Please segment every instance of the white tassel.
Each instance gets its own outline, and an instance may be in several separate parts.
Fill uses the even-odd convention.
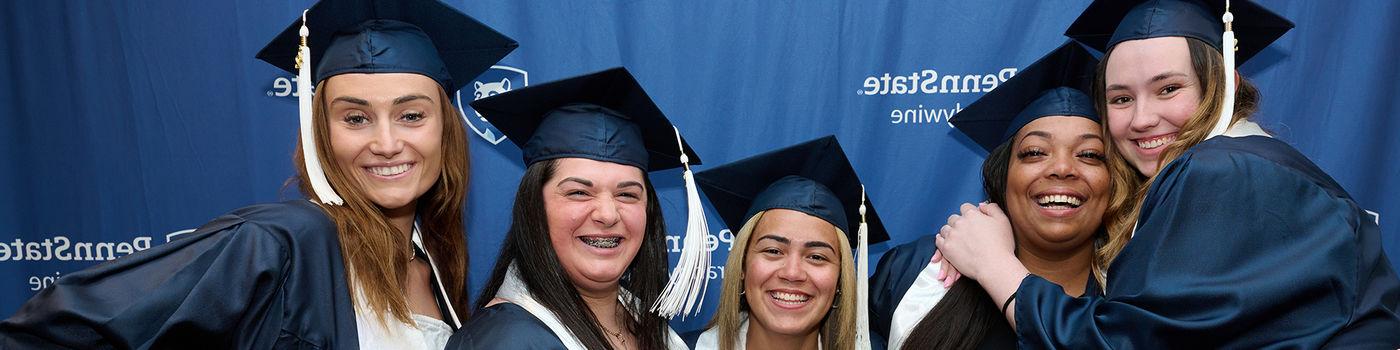
[[[858,243],[857,247],[856,268],[857,279],[856,290],[856,338],[855,349],[871,349],[871,343],[868,310],[869,281],[868,254],[868,226],[866,220],[866,198],[865,189],[862,184],[861,203],[859,207],[861,218],[857,234]]]
[[[309,30],[306,24],[306,15],[307,11],[303,11],[302,22],[299,32],[301,39],[297,60],[298,76],[297,88],[299,107],[300,135],[303,160],[314,194],[323,204],[342,205],[344,201],[335,192],[327,180],[318,157],[318,153],[313,124],[312,107],[313,92],[311,85],[312,80],[310,71],[311,61],[310,49],[307,44]]]
[[[673,126],[681,153],[680,159],[684,167],[683,177],[686,189],[688,215],[687,228],[683,241],[683,246],[680,258],[670,277],[670,280],[655,304],[651,308],[652,312],[669,319],[679,314],[684,321],[686,316],[699,313],[708,285],[707,273],[711,263],[711,256],[705,244],[709,229],[692,172],[689,167],[689,160],[677,129]]]
[[[1224,71],[1225,87],[1223,103],[1218,121],[1207,135],[1207,139],[1224,134],[1231,125],[1231,120],[1233,119],[1236,89],[1236,66],[1235,61],[1236,41],[1232,28],[1233,16],[1229,9],[1229,1],[1226,0],[1226,10],[1222,18],[1225,30],[1222,35],[1222,48]]]

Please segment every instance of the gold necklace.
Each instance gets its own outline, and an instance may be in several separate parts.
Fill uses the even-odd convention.
[[[607,334],[617,339],[619,343],[618,345],[625,346],[626,344],[626,340],[620,330],[615,332],[602,325],[600,321],[599,325],[604,331]],[[619,299],[618,308],[615,310],[622,310],[623,308]],[[615,314],[615,319],[620,319],[616,313]]]

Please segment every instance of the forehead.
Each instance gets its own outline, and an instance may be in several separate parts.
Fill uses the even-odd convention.
[[[325,80],[324,88],[329,97],[350,96],[373,100],[377,98],[385,98],[392,99],[407,95],[424,95],[434,99],[438,96],[438,86],[435,80],[423,75],[412,73],[347,73],[333,76]]]
[[[752,239],[756,239],[764,234],[775,234],[780,235],[796,243],[815,241],[827,243],[834,247],[838,246],[835,226],[820,218],[798,211],[787,209],[770,209],[765,212],[762,218],[755,227]]]
[[[593,181],[595,186],[599,185],[614,184],[626,181],[644,182],[642,169],[632,166],[584,158],[559,158],[556,162],[556,168],[551,183],[565,178],[572,177]]]
[[[1110,85],[1119,84],[1128,85],[1145,83],[1152,78],[1160,74],[1173,71],[1194,76],[1190,56],[1190,50],[1185,37],[1158,37],[1145,39],[1124,41],[1115,46],[1108,58],[1105,73],[1105,80]]]
[[[1077,142],[1083,134],[1100,134],[1100,125],[1092,120],[1083,117],[1073,116],[1049,116],[1036,119],[1023,127],[1016,133],[1016,139],[1021,140],[1028,134],[1032,132],[1042,132],[1050,135],[1050,139],[1056,142]],[[1032,139],[1041,139],[1037,137]]]

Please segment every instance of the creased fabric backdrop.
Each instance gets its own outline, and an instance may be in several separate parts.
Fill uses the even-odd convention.
[[[1087,0],[939,1],[450,1],[452,5],[521,42],[521,47],[458,94],[466,102],[479,93],[508,90],[622,65],[629,68],[702,156],[698,170],[828,134],[838,135],[894,239],[870,248],[876,256],[891,246],[933,232],[961,202],[982,200],[978,168],[985,153],[947,124],[948,117],[1065,40],[1061,33],[1087,4]],[[150,0],[146,1],[0,1],[0,121],[0,315],[9,316],[38,289],[67,273],[159,244],[232,209],[254,203],[300,198],[288,181],[297,126],[293,76],[253,58],[255,52],[310,5],[310,1],[215,1]],[[1400,52],[1400,3],[1384,0],[1334,2],[1269,0],[1262,3],[1299,25],[1240,69],[1264,91],[1263,107],[1256,119],[1329,171],[1380,222],[1390,256],[1400,254],[1400,145],[1400,86],[1396,64]],[[513,194],[523,170],[518,149],[467,108],[465,121],[477,135],[471,138],[473,183],[467,215],[473,296],[487,277],[508,223]],[[708,207],[714,251],[711,289],[703,314],[672,324],[681,331],[699,328],[712,312],[732,235]],[[685,226],[685,205],[679,170],[651,174],[661,196],[675,253]]]

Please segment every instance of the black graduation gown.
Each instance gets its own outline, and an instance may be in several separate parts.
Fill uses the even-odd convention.
[[[1336,182],[1290,146],[1268,137],[1250,136],[1237,138],[1217,137],[1199,144],[1163,169],[1146,196],[1137,232],[1110,268],[1106,296],[1067,297],[1048,281],[1035,276],[1026,277],[1019,286],[1016,309],[1017,332],[1023,348],[1308,348],[1332,347],[1392,349],[1400,345],[1400,321],[1395,312],[1400,299],[1400,282],[1383,252],[1377,226]]]
[[[480,310],[472,315],[472,319],[451,337],[445,349],[510,349],[533,350],[563,350],[566,346],[544,323],[520,306],[510,303],[500,303]]]
[[[218,218],[173,241],[65,276],[30,299],[14,316],[0,323],[0,349],[57,348],[176,348],[201,347],[251,349],[284,348],[358,349],[355,314],[347,287],[335,226],[315,204],[302,200],[245,207]]]
[[[896,309],[919,275],[928,264],[936,251],[935,236],[927,235],[910,242],[892,248],[883,255],[871,280],[870,299],[870,316],[872,338],[889,339],[891,322]],[[988,330],[978,348],[983,349],[1015,349],[1017,340],[1016,335],[1006,323],[997,322],[994,327]],[[1085,294],[1097,294],[1100,289],[1092,276],[1086,283]],[[1062,295],[1063,290],[1055,286]]]

